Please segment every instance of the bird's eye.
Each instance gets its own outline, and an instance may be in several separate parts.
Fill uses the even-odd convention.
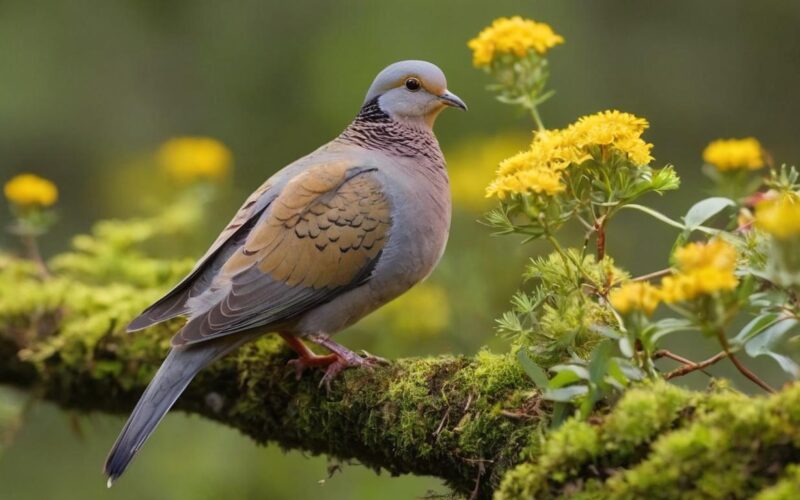
[[[421,87],[421,83],[419,79],[415,78],[411,77],[413,78],[408,78],[405,82],[405,86],[407,90],[414,92],[420,89]]]

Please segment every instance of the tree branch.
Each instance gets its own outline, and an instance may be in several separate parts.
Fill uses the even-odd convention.
[[[199,414],[237,429],[260,443],[274,442],[283,447],[360,462],[375,469],[440,477],[463,497],[504,499],[565,496],[583,493],[600,497],[647,498],[670,493],[702,496],[706,483],[738,488],[720,495],[745,498],[790,478],[783,472],[800,454],[800,385],[789,386],[770,398],[750,398],[724,388],[711,393],[692,393],[662,381],[627,390],[614,408],[605,408],[588,422],[571,419],[556,431],[549,429],[552,405],[540,397],[512,354],[498,355],[483,351],[472,357],[445,356],[402,360],[370,370],[347,370],[333,383],[331,393],[318,389],[319,373],[308,373],[298,382],[287,362],[293,355],[275,335],[245,346],[202,372],[179,401],[176,409]],[[123,334],[123,325],[161,292],[162,285],[96,284],[89,278],[66,277],[56,269],[52,279],[41,282],[34,269],[0,258],[0,383],[26,389],[66,408],[124,414],[129,412],[167,352],[170,337],[183,323],[176,320],[135,334]],[[165,281],[173,279],[161,266],[152,267]],[[723,479],[729,473],[737,474],[735,481]],[[143,279],[139,273],[130,273],[131,279]],[[147,460],[147,446],[139,460]],[[687,463],[682,446],[692,459]],[[95,273],[99,266],[85,267]]]

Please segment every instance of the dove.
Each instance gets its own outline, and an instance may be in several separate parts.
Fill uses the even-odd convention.
[[[465,103],[448,90],[445,75],[436,65],[411,59],[389,65],[376,76],[355,119],[335,139],[277,172],[251,195],[185,279],[128,324],[130,333],[178,316],[187,317],[185,325],[173,336],[170,352],[141,397],[110,452],[104,466],[109,488],[119,477],[199,370],[248,342],[266,334],[279,334],[299,356],[291,362],[299,378],[307,368],[324,369],[321,384],[330,387],[331,380],[345,368],[376,364],[380,358],[362,356],[333,341],[330,337],[410,289],[432,272],[444,252],[450,226],[451,202],[446,163],[432,128],[439,113],[448,106],[467,110]],[[330,352],[323,355],[314,353],[304,342],[310,342]]]

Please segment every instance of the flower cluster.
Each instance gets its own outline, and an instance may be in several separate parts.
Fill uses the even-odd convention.
[[[229,149],[221,142],[212,138],[200,137],[180,137],[169,140],[162,145],[158,153],[158,160],[167,173],[179,182],[188,183],[200,180],[218,181],[226,177],[230,170],[232,162],[232,155]]]
[[[800,197],[797,193],[791,192],[787,192],[774,197],[767,198],[760,202],[756,205],[755,222],[757,227],[777,238],[783,240],[791,238],[800,234]]]
[[[569,143],[565,134],[558,130],[537,132],[529,149],[505,160],[500,163],[496,179],[487,187],[486,196],[490,197],[495,196],[503,200],[509,193],[532,193],[543,194],[552,196],[563,191],[565,187],[561,181],[561,172],[573,162],[579,162],[576,149]]]
[[[651,315],[661,301],[661,294],[658,288],[646,282],[630,282],[612,290],[609,295],[609,302],[616,310],[622,314],[627,314],[633,311],[643,311],[646,315]]]
[[[568,132],[577,147],[587,152],[594,146],[608,147],[625,155],[635,165],[645,165],[650,163],[653,159],[650,153],[653,145],[645,142],[641,137],[642,133],[650,126],[647,120],[631,114],[614,110],[610,110],[583,117],[569,127]]]
[[[609,153],[615,153],[622,156],[634,166],[647,165],[652,159],[650,153],[652,146],[640,137],[648,126],[648,121],[630,114],[612,110],[583,117],[563,130],[549,130],[536,133],[530,149],[500,163],[496,178],[487,189],[487,197],[495,196],[503,200],[511,193],[532,193],[554,195],[563,192],[565,187],[562,181],[562,173],[571,165],[578,165],[591,158],[603,163]]]
[[[740,139],[722,139],[713,141],[707,146],[703,152],[703,160],[708,164],[712,165],[717,169],[724,172],[738,170],[756,170],[765,166],[764,153],[760,142],[756,139],[752,137]]]
[[[528,19],[524,19],[519,16],[498,18],[491,25],[480,32],[478,36],[468,42],[468,46],[473,52],[473,62],[476,67],[490,66],[500,54],[511,54],[519,58],[525,57],[529,52],[534,51],[539,54],[544,54],[551,48],[564,42],[564,38],[555,33],[549,25]]]
[[[39,208],[49,207],[57,201],[58,197],[58,191],[56,186],[51,181],[32,174],[20,174],[13,178],[4,185],[4,193],[6,198],[15,206],[22,209]]]
[[[678,268],[678,272],[664,278],[661,284],[661,292],[662,300],[667,303],[675,303],[691,300],[702,295],[709,295],[717,292],[735,289],[738,284],[738,280],[734,274],[737,256],[735,248],[730,244],[718,238],[705,243],[691,243],[676,250],[674,257]]]

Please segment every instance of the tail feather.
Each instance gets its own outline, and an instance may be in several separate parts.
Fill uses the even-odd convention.
[[[172,349],[137,404],[107,457],[104,468],[105,473],[108,477],[108,487],[121,476],[136,454],[195,376],[201,369],[220,357],[238,347],[249,339],[245,336],[233,336],[184,348],[176,348]]]

